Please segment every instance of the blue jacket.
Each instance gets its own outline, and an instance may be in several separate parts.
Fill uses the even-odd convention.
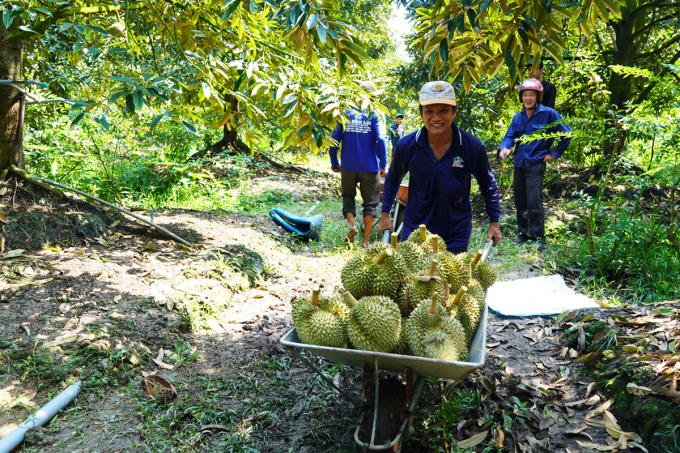
[[[354,172],[370,172],[374,173],[386,168],[387,148],[385,137],[375,114],[368,120],[366,113],[362,111],[359,115],[348,111],[348,119],[346,131],[340,121],[332,135],[333,139],[341,143],[341,150],[342,170]],[[330,147],[329,151],[332,167],[336,167],[340,164],[338,160],[338,147]]]
[[[563,119],[555,110],[539,103],[538,108],[528,119],[525,109],[515,115],[501,143],[500,148],[512,148],[515,144],[516,140],[527,134],[532,134],[546,125]],[[519,142],[515,151],[514,164],[517,167],[529,166],[542,161],[545,155],[549,153],[558,159],[562,155],[571,141],[571,137],[561,138],[558,145],[551,151],[554,139],[532,141],[527,143]],[[572,130],[566,125],[562,123],[541,131],[545,133],[561,132],[568,133]]]
[[[484,146],[477,138],[452,124],[453,138],[451,147],[438,163],[428,142],[428,130],[424,127],[407,135],[400,140],[393,154],[393,160],[384,183],[382,212],[389,213],[394,202],[401,182],[406,173],[410,172],[408,201],[403,221],[404,225],[402,237],[406,236],[421,224],[425,224],[429,230],[443,238],[448,249],[468,247],[472,226],[472,215],[470,199],[471,183],[471,176],[475,177],[485,201],[486,211],[491,222],[499,222],[499,201],[497,184],[490,167]]]
[[[398,128],[399,126],[395,123],[390,126],[389,135],[389,139],[393,146],[393,148],[395,148],[397,143],[399,140],[399,138],[397,134]],[[405,130],[405,126],[404,129]]]

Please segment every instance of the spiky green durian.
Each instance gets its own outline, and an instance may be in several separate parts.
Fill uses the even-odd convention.
[[[394,298],[398,289],[402,284],[404,279],[408,274],[408,268],[401,258],[392,248],[385,248],[374,260],[366,265],[366,272],[371,275],[371,288],[368,295],[383,296]]]
[[[485,306],[484,296],[484,292],[478,281],[471,279],[468,283],[467,291],[461,298],[456,311],[456,319],[458,319],[465,329],[467,343],[469,344],[473,336],[481,318],[482,312]]]
[[[407,277],[404,282],[404,289],[405,307],[409,311],[416,307],[423,299],[431,299],[435,292],[441,300],[445,297],[447,288],[445,283],[442,278],[436,275],[436,270],[438,266],[437,258],[430,259],[429,267],[426,272],[421,272],[424,270],[421,266],[419,275],[412,274]]]
[[[451,318],[445,308],[437,303],[437,296],[432,299],[427,299],[422,301],[409,317],[405,327],[407,341],[413,353],[418,356],[442,360],[453,361],[467,360],[468,350],[463,327],[457,319]]]
[[[371,295],[380,295],[390,297],[394,297],[397,290],[408,273],[408,268],[394,250],[385,244],[379,245],[373,244],[365,253],[356,256],[349,260],[341,272],[341,280],[345,288],[357,299]]]
[[[392,353],[396,354],[405,355],[413,355],[407,340],[405,327],[409,317],[402,317],[401,323],[402,327],[400,337],[398,342]]]
[[[349,292],[343,291],[342,295],[353,305],[349,315],[348,331],[350,340],[354,347],[361,350],[367,350],[379,352],[391,352],[398,344],[401,332],[401,316],[398,306],[390,298],[383,296],[368,296],[356,301]]]
[[[366,264],[366,258],[364,254],[360,253],[351,258],[345,265],[341,272],[341,281],[346,290],[350,292],[355,298],[359,298],[363,297],[369,293],[371,286],[371,276],[364,271]]]
[[[421,258],[425,255],[426,251],[419,245],[413,242],[407,242],[402,242],[399,246],[397,252],[402,258],[411,273],[418,269],[421,263]]]
[[[488,289],[490,287],[494,284],[497,279],[497,274],[494,268],[488,264],[483,262],[479,262],[472,270],[472,277],[478,281],[481,285],[484,290]]]
[[[410,242],[421,246],[427,248],[431,249],[432,245],[432,239],[434,235],[428,231],[427,232],[426,226],[421,224],[418,229],[413,231],[408,237],[406,242]]]
[[[348,344],[348,335],[347,330],[350,309],[340,296],[336,296],[332,298],[319,297],[319,289],[315,288],[310,300],[301,297],[293,304],[292,315],[298,336],[304,343],[333,347],[347,348]]]

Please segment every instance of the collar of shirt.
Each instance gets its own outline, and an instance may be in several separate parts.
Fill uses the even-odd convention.
[[[425,126],[418,130],[416,137],[416,142],[419,147],[428,148],[429,144],[428,137],[428,132]],[[451,127],[453,135],[451,144],[450,149],[462,145],[462,139],[461,132],[453,121]]]
[[[528,117],[526,113],[526,108],[523,108],[522,113],[524,114],[524,118],[528,120],[529,120],[535,116],[537,114],[545,111],[546,109],[546,107],[539,102],[538,105],[538,106],[534,112],[531,116],[532,117]]]

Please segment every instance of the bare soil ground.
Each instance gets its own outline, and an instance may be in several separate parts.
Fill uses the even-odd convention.
[[[318,284],[326,295],[338,288],[340,271],[346,257],[293,243],[267,216],[170,210],[156,213],[154,221],[196,244],[191,250],[166,240],[126,234],[109,223],[110,236],[86,237],[44,250],[27,249],[0,262],[0,438],[68,385],[82,379],[83,386],[78,398],[46,427],[31,432],[18,452],[77,452],[244,451],[283,452],[360,451],[352,439],[359,412],[280,345],[279,340],[292,326],[290,303]],[[467,380],[464,387],[479,396],[479,404],[457,415],[459,420],[431,424],[443,404],[439,400],[416,418],[414,431],[403,452],[452,451],[453,445],[441,440],[443,430],[460,441],[488,429],[486,442],[503,431],[505,451],[550,451],[575,453],[589,450],[577,440],[608,446],[612,437],[603,426],[603,409],[588,418],[587,414],[608,399],[600,390],[588,386],[593,380],[579,373],[584,365],[562,356],[565,325],[555,326],[548,319],[492,320],[488,327],[489,351],[485,367]],[[322,372],[350,394],[360,397],[361,372],[309,356]],[[169,404],[157,404],[144,395],[139,382],[151,372],[170,380],[179,395]],[[327,185],[310,189],[315,179],[300,180],[305,192],[332,197]],[[503,277],[516,278],[534,275],[525,267]],[[423,399],[437,392],[440,383],[429,383]],[[491,427],[477,423],[485,417],[498,421]],[[33,199],[19,197],[19,211]],[[565,433],[586,426],[581,435]],[[289,173],[286,182],[292,185],[297,176]],[[58,215],[78,209],[63,207]],[[601,424],[587,426],[585,419]]]

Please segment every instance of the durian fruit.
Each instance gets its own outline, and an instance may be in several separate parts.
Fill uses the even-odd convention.
[[[349,315],[349,323],[348,327],[349,339],[356,349],[380,352],[391,352],[398,344],[401,332],[401,315],[398,307],[390,298],[383,296],[371,296],[363,297],[358,301],[347,291],[340,289],[341,294],[352,306]]]
[[[366,272],[371,273],[371,287],[369,291],[370,295],[394,298],[398,289],[408,274],[408,268],[401,258],[392,248],[385,248],[374,260],[366,265]]]
[[[406,337],[406,331],[405,327],[409,317],[402,317],[401,325],[402,327],[400,337],[398,342],[392,353],[396,354],[405,355],[413,355],[413,352],[411,350]]]
[[[292,315],[298,336],[304,343],[330,347],[348,348],[348,335],[347,330],[350,309],[338,295],[332,298],[320,297],[320,291],[317,286],[313,291],[311,301],[303,298],[297,300],[292,306]]]
[[[366,258],[364,254],[357,254],[346,263],[341,272],[341,280],[344,287],[348,291],[356,298],[361,298],[368,294],[371,288],[371,275],[364,271]]]
[[[460,298],[460,302],[457,305],[455,317],[461,322],[465,330],[467,343],[469,344],[481,318],[482,312],[485,306],[484,292],[479,282],[471,278],[468,283],[466,293]]]
[[[426,251],[423,247],[413,242],[406,241],[401,243],[398,248],[397,252],[401,257],[404,262],[408,268],[409,272],[413,272],[417,270],[421,265],[421,259],[426,255]]]
[[[446,291],[446,284],[441,277],[435,276],[438,265],[438,261],[435,257],[430,260],[430,265],[426,275],[409,275],[406,279],[404,285],[404,295],[407,309],[411,310],[424,299],[431,299],[436,292],[440,298],[444,298]]]
[[[484,290],[488,289],[490,287],[494,284],[497,279],[497,274],[495,270],[489,265],[483,262],[479,262],[483,251],[479,250],[476,255],[472,262],[472,277],[478,281],[481,285]]]
[[[108,29],[108,32],[111,36],[118,37],[122,36],[125,32],[126,28],[124,23],[122,22],[118,22],[111,24]]]
[[[405,327],[407,341],[414,354],[418,356],[442,360],[453,361],[467,360],[468,349],[465,337],[465,331],[459,321],[454,318],[450,318],[446,310],[437,301],[436,295],[431,299],[423,300],[409,317]]]
[[[341,273],[341,278],[343,285],[355,298],[359,299],[366,296],[375,295],[394,297],[398,288],[408,274],[408,268],[400,257],[392,249],[383,244],[372,245],[363,255],[358,255],[350,259],[344,267]]]
[[[418,229],[412,232],[407,239],[407,242],[412,242],[425,248],[432,249],[432,239],[435,235],[428,231],[425,224],[421,224]]]

